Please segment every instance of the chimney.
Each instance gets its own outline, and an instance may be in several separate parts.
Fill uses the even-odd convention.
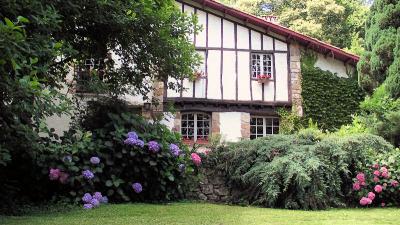
[[[279,24],[278,19],[278,17],[273,15],[266,15],[262,17],[265,21],[270,22],[275,24]]]

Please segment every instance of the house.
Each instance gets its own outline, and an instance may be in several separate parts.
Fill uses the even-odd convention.
[[[190,37],[198,52],[203,58],[202,64],[196,73],[197,78],[193,81],[186,79],[154,83],[154,91],[150,94],[152,99],[156,99],[162,104],[148,108],[150,103],[145,103],[140,96],[124,96],[128,101],[139,106],[143,106],[145,114],[156,111],[165,115],[163,122],[173,130],[181,133],[185,141],[189,143],[195,142],[200,143],[208,141],[210,135],[219,134],[227,141],[237,141],[241,139],[250,139],[279,133],[279,118],[276,110],[280,107],[290,108],[299,115],[302,115],[301,80],[301,51],[306,49],[314,52],[318,56],[316,65],[322,69],[330,71],[342,77],[346,77],[355,70],[359,57],[344,51],[336,47],[284,27],[278,24],[275,17],[259,18],[221,4],[212,0],[177,0],[176,3],[183,12],[197,15],[199,23],[203,29]],[[168,88],[168,82],[180,82],[185,90],[178,92]],[[54,118],[49,123],[64,125],[69,123]],[[172,105],[175,114],[167,113]]]
[[[260,18],[253,16],[211,0],[177,0],[178,7],[185,13],[197,15],[199,24],[204,28],[191,38],[199,54],[203,56],[202,66],[196,74],[197,79],[193,81],[186,79],[181,80],[184,91],[176,92],[167,88],[167,82],[159,93],[163,95],[164,110],[172,104],[177,112],[169,118],[168,124],[170,128],[181,133],[186,142],[206,142],[211,134],[221,134],[226,141],[236,141],[243,138],[250,139],[279,133],[279,118],[276,111],[278,107],[292,108],[297,114],[302,115],[300,52],[303,48],[314,51],[318,57],[316,65],[322,69],[330,71],[342,77],[346,77],[355,70],[359,57],[328,44],[281,26],[275,22],[275,17]]]

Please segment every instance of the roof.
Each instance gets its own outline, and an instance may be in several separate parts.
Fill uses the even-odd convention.
[[[325,55],[330,55],[337,59],[347,63],[355,65],[359,60],[359,56],[347,52],[337,47],[300,33],[292,30],[283,26],[273,23],[252,15],[217,2],[213,0],[191,0],[205,6],[221,12],[242,20],[246,22],[266,29],[266,30],[280,35],[286,37],[287,40],[292,40],[296,41],[300,44],[307,47],[312,49]]]

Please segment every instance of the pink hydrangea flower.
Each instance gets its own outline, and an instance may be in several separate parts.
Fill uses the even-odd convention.
[[[200,156],[196,153],[192,153],[191,156],[191,158],[193,162],[196,166],[199,166],[201,164],[201,160]]]
[[[376,195],[372,192],[369,192],[367,196],[371,201],[374,200],[375,196]]]
[[[388,170],[386,167],[381,167],[380,171],[383,173],[384,172],[386,172],[387,174]]]
[[[391,186],[396,187],[399,185],[399,182],[395,180],[392,180],[391,182]]]
[[[380,176],[380,171],[378,170],[376,170],[373,172],[374,176]]]
[[[356,177],[359,182],[364,182],[365,181],[365,177],[364,173],[358,173]]]
[[[386,204],[383,202],[381,203],[381,207],[385,207]]]
[[[366,181],[365,183],[364,181],[359,184],[362,186],[366,186]]]
[[[374,187],[374,191],[377,193],[381,193],[383,189],[381,185],[377,185]]]
[[[376,176],[374,176],[373,181],[376,183],[380,181],[380,179]]]
[[[372,168],[377,169],[379,168],[379,164],[374,164],[372,167]]]
[[[359,182],[355,182],[353,185],[353,190],[357,191],[360,190],[361,186],[360,188],[360,183]]]
[[[64,172],[60,172],[59,175],[59,181],[63,184],[65,184],[67,181],[69,177],[69,174]]]
[[[49,179],[52,180],[58,180],[60,175],[60,169],[56,169],[50,168],[49,175]]]
[[[363,196],[360,200],[360,205],[364,206],[367,205],[371,204],[372,202],[372,200],[368,198],[364,197]]]
[[[388,172],[382,172],[381,175],[383,178],[389,178],[389,176]]]

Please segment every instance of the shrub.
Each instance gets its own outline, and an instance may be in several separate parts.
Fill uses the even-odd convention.
[[[400,149],[395,149],[389,152],[385,152],[377,155],[374,160],[367,164],[353,179],[353,192],[356,198],[355,202],[363,206],[387,206],[394,205],[398,206],[400,203],[400,189],[399,185],[400,175]]]
[[[140,116],[128,113],[117,113],[118,109],[107,111],[112,113],[106,113],[105,105],[101,105],[96,109],[91,109],[89,114],[84,117],[84,123],[89,130],[81,133],[77,130],[71,130],[64,139],[62,144],[54,143],[49,146],[49,156],[43,162],[43,173],[48,174],[50,179],[57,185],[59,194],[69,194],[73,200],[80,202],[86,192],[86,198],[92,193],[99,192],[114,202],[131,201],[165,201],[177,199],[184,197],[185,188],[189,188],[189,179],[193,173],[195,166],[200,164],[198,156],[192,163],[191,154],[187,147],[182,144],[180,135],[171,131],[165,126],[157,122],[149,122]],[[57,176],[52,176],[55,170],[59,170]],[[61,173],[67,174],[63,179]],[[86,204],[84,208],[90,208]],[[119,109],[124,110],[124,106]],[[83,201],[88,203],[87,199]]]
[[[292,135],[276,135],[254,140],[249,140],[230,144],[212,153],[210,157],[218,158],[214,162],[225,174],[234,191],[233,202],[240,203],[260,205],[268,207],[278,207],[292,209],[323,209],[328,207],[343,206],[347,204],[347,197],[351,196],[352,177],[358,170],[378,152],[387,152],[393,147],[380,137],[372,135],[357,135],[341,138],[334,135],[321,135],[321,133],[311,129],[306,129],[298,134]]]

